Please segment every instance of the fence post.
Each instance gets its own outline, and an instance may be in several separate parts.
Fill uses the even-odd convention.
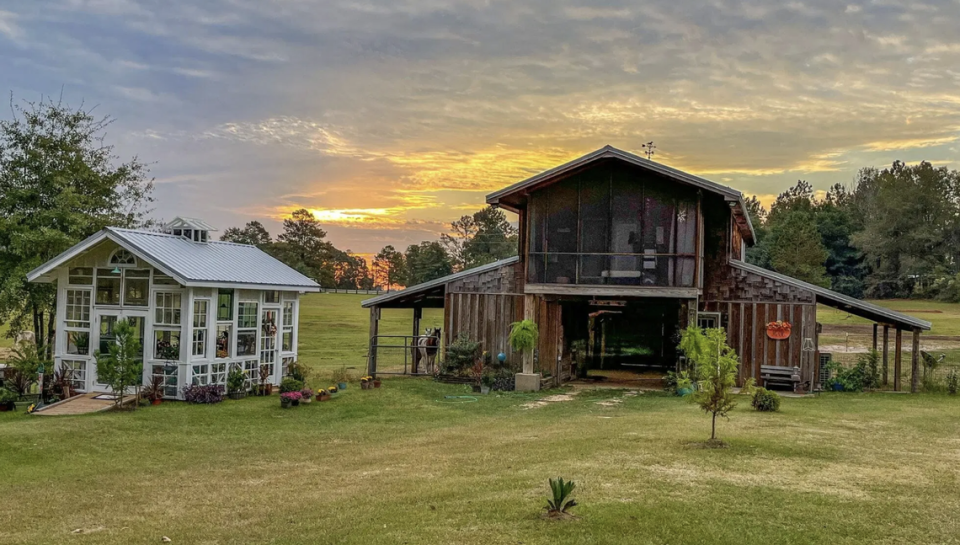
[[[369,332],[370,336],[368,354],[368,364],[367,375],[376,376],[377,360],[377,351],[379,322],[381,314],[379,306],[374,306],[370,308],[370,321]]]

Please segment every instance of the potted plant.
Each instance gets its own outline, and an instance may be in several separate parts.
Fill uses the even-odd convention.
[[[19,396],[14,392],[6,388],[0,388],[0,412],[4,412],[8,411],[14,407],[14,404],[17,400]]]
[[[64,366],[62,366],[55,370],[53,377],[53,394],[57,396],[61,399],[66,399],[72,396],[72,370]]]
[[[301,395],[301,403],[306,404],[311,403],[313,398],[314,394],[313,390],[307,387],[305,387],[300,391]]]
[[[270,382],[270,367],[264,364],[259,366],[259,384],[258,395],[262,396],[271,395],[273,386]]]
[[[293,406],[299,405],[299,402],[302,397],[300,391],[293,391],[289,392],[280,393],[281,408],[289,408]]]
[[[332,395],[333,394],[337,393],[339,390],[338,386],[334,385],[331,385],[326,389],[328,393]]]
[[[153,405],[160,405],[164,396],[164,377],[160,375],[151,375],[151,376],[148,382],[144,387],[142,393],[145,399],[147,399]]]
[[[78,355],[88,355],[89,349],[89,333],[78,333],[74,338],[77,350]]]
[[[685,396],[690,395],[693,391],[693,382],[687,371],[681,371],[676,378],[676,394],[679,396]]]
[[[316,394],[319,401],[323,402],[324,401],[328,401],[332,398],[331,397],[328,391],[323,389],[319,389]]]
[[[347,388],[347,384],[349,376],[347,370],[345,366],[341,366],[340,368],[334,371],[333,376],[333,380],[337,385],[338,390],[344,390]]]
[[[366,376],[361,377],[360,381],[361,385],[361,389],[366,390],[370,388],[371,386],[372,377],[368,375],[364,375]]]
[[[238,366],[234,366],[229,373],[227,379],[227,383],[228,395],[230,399],[237,400],[245,398],[246,394],[245,386],[247,377],[243,370]]]
[[[381,379],[373,377],[375,378],[372,378],[372,383],[374,388],[380,388],[382,383],[381,384]]]

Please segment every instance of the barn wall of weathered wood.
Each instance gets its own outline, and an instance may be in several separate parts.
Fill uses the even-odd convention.
[[[523,295],[516,289],[518,263],[453,281],[447,285],[445,303],[446,343],[453,342],[461,333],[481,344],[481,350],[487,351],[494,357],[501,352],[507,355],[508,361],[519,367],[521,354],[511,351],[508,340],[511,324],[523,318]]]
[[[814,381],[818,372],[815,352],[802,350],[804,339],[809,339],[815,348],[817,343],[815,293],[765,276],[741,270],[730,265],[730,256],[737,258],[740,252],[737,237],[730,239],[730,212],[714,202],[711,207],[705,210],[705,224],[707,244],[704,291],[699,303],[700,312],[718,312],[721,316],[721,325],[726,329],[728,342],[737,352],[741,362],[739,380],[741,384],[751,376],[760,383],[760,365],[795,366],[801,367],[801,381]],[[767,324],[778,320],[790,322],[792,326],[791,336],[783,340],[770,339],[767,333]]]

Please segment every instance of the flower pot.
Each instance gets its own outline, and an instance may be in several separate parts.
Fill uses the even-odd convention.
[[[303,404],[310,404],[312,401],[312,397],[304,397],[299,401]]]
[[[475,393],[481,393],[481,386],[479,385],[472,385],[472,392]]]
[[[843,391],[844,389],[843,385],[840,383],[836,383],[832,384],[832,389],[835,391]]]
[[[345,390],[347,387],[347,383],[345,382],[338,382],[337,385],[338,390]]]
[[[14,403],[16,411],[26,411],[29,407],[35,403],[34,401],[18,401]]]
[[[265,395],[272,395],[273,385],[271,384],[267,384],[264,386],[265,392],[264,396]]]
[[[488,395],[489,394],[491,389],[490,386],[482,385],[480,389],[480,393],[484,395]]]
[[[374,380],[373,383],[374,388],[380,388],[381,386],[381,380],[377,379],[378,380]]]
[[[683,397],[692,394],[692,389],[688,388],[680,388],[678,389],[677,390],[677,395]]]
[[[292,401],[282,398],[281,399],[281,408],[285,408],[283,409],[290,408],[292,405]]]
[[[362,390],[366,390],[370,388],[370,383],[368,382],[361,382],[361,388]]]
[[[292,406],[299,406],[301,401],[302,400],[293,400],[292,402]]]
[[[9,404],[5,403],[0,403],[0,412],[5,412],[9,411],[10,407]]]
[[[236,392],[230,392],[228,395],[229,398],[234,400],[238,400],[243,399],[246,397],[246,392],[240,391]]]
[[[158,398],[157,399],[153,399],[151,402],[151,405],[155,405],[153,406],[159,405],[162,403],[162,399]]]
[[[328,401],[331,399],[331,395],[329,394],[324,395],[318,396],[319,401],[324,402],[324,401]]]

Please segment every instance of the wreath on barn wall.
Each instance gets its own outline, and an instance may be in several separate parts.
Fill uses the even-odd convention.
[[[767,334],[771,339],[782,340],[789,338],[791,333],[792,327],[790,323],[785,321],[778,321],[767,323]]]

